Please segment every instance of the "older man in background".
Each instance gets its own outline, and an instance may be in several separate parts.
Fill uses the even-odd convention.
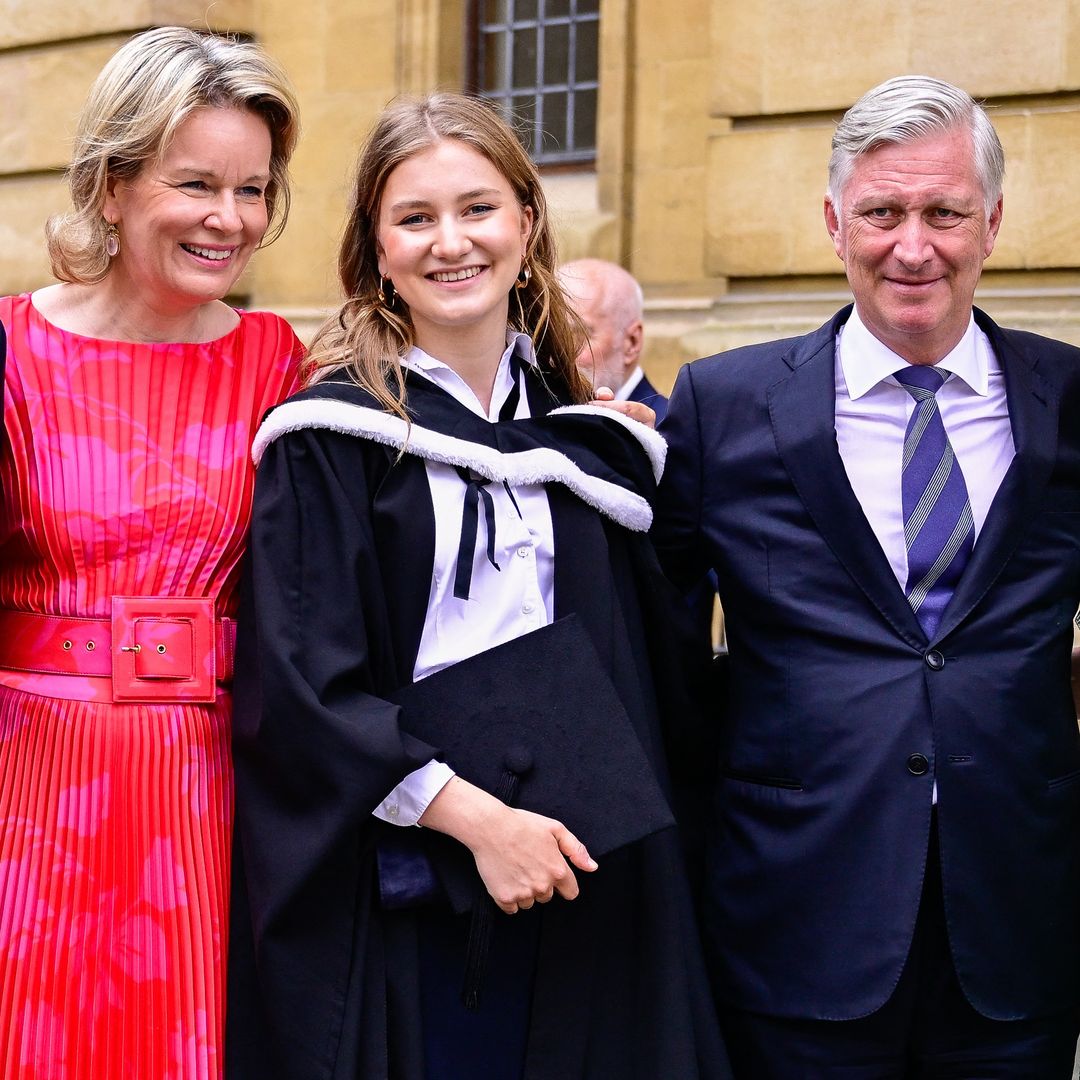
[[[578,366],[595,387],[605,386],[613,391],[615,399],[641,402],[655,411],[658,424],[666,413],[667,399],[649,381],[640,365],[644,339],[642,289],[633,276],[616,264],[604,260],[588,258],[567,263],[560,269],[560,279],[588,333],[588,340],[576,359]]]

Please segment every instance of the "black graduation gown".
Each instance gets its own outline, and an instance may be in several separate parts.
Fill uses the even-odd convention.
[[[553,442],[593,476],[649,496],[654,479],[641,447],[614,418],[575,415],[488,424],[425,379],[408,377],[412,451],[402,455],[383,431],[362,438],[346,430],[355,407],[378,408],[362,389],[338,383],[319,384],[295,398],[312,413],[266,447],[257,478],[248,575],[241,615],[234,718],[237,810],[227,1023],[227,1076],[232,1080],[423,1080],[414,916],[384,910],[378,898],[375,844],[385,825],[370,813],[405,776],[434,756],[432,749],[404,733],[399,709],[379,696],[410,680],[424,621],[434,554],[434,517],[425,467],[413,444],[426,432],[506,450]],[[513,917],[543,912],[526,1068],[526,1080],[694,1080],[729,1076],[708,990],[675,830],[670,828],[606,856],[595,874],[578,874],[582,895]],[[582,620],[660,777],[664,766],[646,632],[667,633],[641,611],[663,589],[647,539],[598,513],[559,482],[547,485],[555,538],[556,617],[575,611]],[[530,372],[530,405],[536,418],[556,404]]]

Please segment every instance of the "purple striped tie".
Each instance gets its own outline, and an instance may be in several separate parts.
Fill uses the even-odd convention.
[[[946,433],[935,396],[949,374],[930,366],[911,366],[894,373],[916,402],[906,430],[903,453],[902,494],[905,537],[908,559],[906,594],[927,636],[932,638],[970,555],[974,540],[974,524],[965,480]]]

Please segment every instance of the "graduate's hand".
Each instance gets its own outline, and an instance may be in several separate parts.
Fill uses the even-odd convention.
[[[615,401],[613,392],[610,387],[600,386],[594,390],[595,397],[588,404],[601,406],[623,414],[651,428],[655,428],[656,413],[649,407],[639,402],[631,401]]]
[[[597,868],[584,845],[561,822],[527,811],[508,807],[497,799],[459,777],[454,777],[432,801],[420,819],[422,825],[447,833],[469,847],[486,888],[499,908],[508,914],[548,901],[557,893],[568,901],[578,895],[579,887],[571,865],[588,872]]]
[[[570,864],[589,872],[597,867],[584,846],[561,822],[527,811],[504,807],[487,825],[486,834],[470,845],[478,870],[490,894],[500,909],[509,914],[532,907],[535,902],[546,903],[557,893],[568,901],[578,897],[579,886]]]

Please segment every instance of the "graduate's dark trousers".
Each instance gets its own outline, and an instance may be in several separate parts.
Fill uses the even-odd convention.
[[[417,917],[420,970],[420,991],[426,1080],[520,1080],[524,1072],[529,1026],[531,1001],[542,910],[533,910],[512,916],[496,912],[477,1008],[467,1009],[462,1000],[470,917],[434,907],[420,910]]]
[[[911,951],[895,991],[883,1008],[864,1018],[842,1021],[800,1020],[765,1016],[729,1008],[722,1011],[723,1028],[736,1080],[1021,1080],[1071,1080],[1080,1018],[1076,1010],[1037,1019],[1010,1021],[990,1020],[975,1011],[964,996],[951,958],[945,921],[935,814],[923,892]]]

